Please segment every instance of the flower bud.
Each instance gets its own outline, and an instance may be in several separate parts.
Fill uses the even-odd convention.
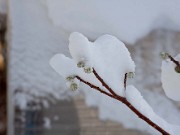
[[[127,72],[127,77],[130,78],[134,78],[135,74],[134,72],[129,72],[128,74]]]
[[[67,80],[66,85],[67,87],[73,91],[77,90],[79,87],[79,85],[80,81],[76,78],[75,77],[73,78],[70,77],[70,81]]]
[[[75,76],[69,76],[65,79],[68,81],[73,81],[75,78]]]
[[[85,67],[85,63],[82,61],[81,61],[77,63],[77,67],[80,68],[81,68]]]
[[[168,59],[169,54],[164,52],[161,52],[160,55],[160,57],[164,60]]]
[[[84,72],[90,74],[88,73],[92,73],[92,71],[93,71],[91,67],[84,67]]]
[[[70,88],[73,92],[74,91],[78,89],[78,84],[74,82],[72,84],[71,82]]]

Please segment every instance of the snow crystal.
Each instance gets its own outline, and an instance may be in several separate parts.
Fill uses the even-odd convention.
[[[175,63],[174,63],[168,59],[169,60],[165,60],[162,62],[162,66],[161,68],[162,72],[161,75],[162,85],[166,95],[170,98],[177,101],[180,101],[180,82],[179,84],[180,78],[180,73],[178,73],[175,71],[175,67],[176,67]],[[180,61],[180,54],[175,57],[175,60]]]

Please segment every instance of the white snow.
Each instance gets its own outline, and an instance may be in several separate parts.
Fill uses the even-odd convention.
[[[125,46],[123,42],[119,41],[116,37],[109,35],[104,35],[98,38],[95,42],[91,42],[85,37],[81,34],[77,32],[71,34],[69,47],[73,58],[74,58],[76,62],[80,62],[76,59],[80,57],[85,59],[85,64],[86,66],[86,61],[91,61],[92,64],[95,69],[108,85],[114,89],[116,93],[122,96],[124,96],[124,90],[123,92],[124,86],[124,79],[125,73],[132,72],[136,71],[135,70],[135,65],[131,57],[129,52]],[[93,55],[90,54],[93,52]],[[63,64],[67,65],[66,63]],[[61,70],[60,67],[59,70]],[[83,50],[81,49],[84,48]],[[72,69],[74,68],[73,66]]]
[[[135,68],[134,62],[133,62],[127,49],[123,43],[116,38],[110,35],[105,35],[100,37],[96,41],[91,43],[92,45],[86,48],[86,44],[88,44],[88,39],[84,44],[83,48],[89,49],[93,51],[93,55],[88,55],[88,61],[91,60],[93,65],[97,72],[104,80],[115,92],[121,96],[125,96],[130,103],[138,110],[143,114],[150,119],[155,123],[173,135],[177,135],[177,132],[180,128],[179,126],[173,125],[170,124],[156,114],[148,103],[144,99],[139,91],[133,86],[127,86],[126,91],[123,87],[124,79],[124,74],[130,72],[134,72]],[[79,70],[75,66],[76,64],[72,62],[73,60],[64,56],[65,55],[57,54],[50,61],[51,66],[61,75],[65,77],[73,75],[77,75],[81,77],[86,81],[88,80],[91,84],[93,80],[99,81],[95,77],[91,79],[91,74],[84,77],[85,75],[84,71],[79,69]],[[108,105],[109,97],[102,96],[102,99],[95,99],[99,102],[100,114],[101,119],[106,119],[107,117],[116,121],[117,117],[114,115],[110,115],[110,118],[108,114],[112,114],[111,110],[106,109],[104,112],[100,112]],[[77,42],[73,43],[71,39],[71,52],[76,52],[74,53],[75,60],[77,63],[76,59],[78,55],[80,57],[81,47],[79,51]],[[76,32],[77,36],[73,36],[79,39],[75,39],[73,40],[81,43],[81,37],[86,38],[80,34]],[[82,57],[86,56],[86,52],[82,52]],[[112,103],[114,108],[116,105]],[[111,102],[117,102],[116,100]],[[75,51],[72,49],[75,48]],[[100,87],[104,89],[106,88]],[[87,93],[89,92],[84,92]]]
[[[71,59],[62,54],[56,54],[50,61],[50,65],[52,66],[55,71],[56,71],[65,79],[70,76],[74,76],[77,75],[78,71],[79,71],[76,65],[75,61],[74,61]]]
[[[91,56],[92,54],[91,45],[92,47],[91,42],[88,41],[87,37],[86,37],[80,33],[76,32],[74,32],[70,34],[69,41],[69,50],[71,55],[76,62],[77,63],[81,62],[85,62],[85,66],[89,66],[89,67],[93,66],[91,64]]]
[[[27,104],[30,99],[29,98],[31,97],[26,94],[22,93],[17,93],[16,95],[15,93],[14,101],[17,105],[18,103],[18,105],[21,110],[25,110],[27,108]]]
[[[164,3],[164,0],[139,0],[133,1],[129,0],[121,1],[123,0],[116,1],[118,0],[91,0],[87,1],[77,0],[76,1],[72,0],[60,0],[62,1],[56,0],[46,0],[45,4],[47,7],[49,16],[55,25],[62,28],[67,31],[71,32],[78,31],[84,34],[90,38],[95,39],[102,34],[106,33],[114,35],[122,40],[131,44],[135,43],[139,39],[148,34],[152,29],[157,28],[163,28],[176,30],[180,30],[180,20],[179,16],[180,6],[180,0],[166,0]]]
[[[180,126],[171,124],[167,122],[162,118],[155,113],[151,107],[142,96],[140,92],[133,86],[128,86],[126,90],[126,97],[129,102],[137,109],[143,114],[146,116],[155,123],[171,134],[173,135],[177,135],[180,131]]]
[[[94,106],[99,108],[99,116],[101,120],[111,120],[115,121],[119,123],[122,123],[125,128],[145,131],[153,135],[159,135],[159,133],[143,121],[142,121],[131,111],[123,104],[121,103],[94,90],[88,89],[88,87],[87,86],[83,86],[81,92],[85,93],[85,97],[86,103],[90,106]],[[169,123],[171,123],[176,124],[174,125],[180,124],[180,115],[179,111],[175,106],[174,104],[157,92],[153,92],[146,90],[148,89],[143,89],[143,95],[147,97],[145,98],[155,111],[155,113],[164,119]],[[175,127],[177,126],[173,126],[174,131],[179,129]],[[174,133],[178,133],[180,132],[176,132]]]
[[[102,35],[104,36],[100,36],[94,43],[93,50],[93,64],[95,69],[98,73],[111,88],[118,94],[122,96],[124,96],[124,79],[125,73],[132,72],[136,71],[135,70],[135,65],[133,60],[132,59],[128,50],[125,46],[124,43],[119,40],[115,37],[110,35]]]
[[[43,121],[44,119],[44,126],[43,124],[44,128],[49,129],[51,129],[51,120],[49,118],[45,117],[44,117]]]
[[[65,83],[64,79],[54,72],[49,64],[49,59],[55,54],[59,52],[64,52],[62,53],[69,54],[64,50],[68,50],[67,42],[68,36],[63,30],[63,32],[52,24],[47,15],[46,9],[42,3],[38,0],[27,1],[21,0],[17,3],[16,1],[10,0],[8,5],[9,9],[8,15],[10,19],[9,18],[8,38],[9,66],[8,64],[9,69],[8,80],[9,84],[8,85],[10,91],[22,90],[26,94],[41,98],[41,97],[45,98],[54,99],[52,98],[59,99],[63,99],[73,94],[68,92],[67,91],[67,87],[64,85]],[[24,98],[28,101],[29,98]],[[19,102],[14,102],[18,105]]]
[[[9,0],[8,4],[8,14],[10,19],[8,23],[9,41],[9,67],[8,86],[10,91],[14,91],[20,89],[32,95],[36,95],[36,99],[39,97],[49,97],[52,101],[54,96],[59,99],[69,98],[69,95],[74,95],[74,93],[67,91],[64,79],[51,69],[48,63],[50,58],[57,53],[62,53],[69,57],[68,46],[68,38],[70,33],[74,31],[79,31],[86,35],[92,42],[94,40],[99,36],[105,33],[111,34],[126,42],[133,43],[139,38],[146,35],[153,27],[149,25],[154,18],[156,20],[153,24],[158,25],[157,28],[161,26],[166,28],[167,24],[173,29],[178,30],[180,24],[178,20],[179,0],[155,1],[156,0],[143,1],[112,1],[98,1],[83,1],[57,0],[49,1],[48,4],[43,0],[33,0],[29,1],[19,0],[20,1]],[[116,121],[123,124],[127,128],[133,128],[149,132],[156,135],[148,125],[141,121],[130,111],[123,105],[83,85],[83,89],[79,89],[84,93],[87,105],[99,107],[99,117],[102,119],[108,119]],[[177,107],[169,100],[156,91],[151,91],[146,87],[143,91],[143,95],[159,116],[174,124],[180,124],[180,112]],[[147,78],[144,81],[144,69],[142,62],[139,66],[138,70],[141,71],[138,75],[139,80],[138,85],[144,88],[148,84],[159,83],[153,78]],[[169,44],[167,49],[174,53],[174,48],[169,45],[174,43],[175,34],[171,39],[167,38],[167,41],[161,41],[160,36],[156,37],[160,45],[155,50],[150,52],[155,56],[155,54],[162,50],[164,44]],[[100,83],[93,79],[95,77],[91,74],[87,75],[83,78],[86,79],[93,80],[93,84],[103,88]],[[163,10],[162,13],[166,19],[161,18],[156,19],[156,15]],[[143,61],[143,58],[138,55],[137,59]],[[62,21],[62,25],[59,25],[56,20]],[[135,48],[138,49],[140,54],[143,50],[139,48]],[[157,60],[154,66],[158,64]],[[54,24],[52,22],[49,17],[53,20]],[[156,85],[153,89],[157,89]],[[22,98],[27,100],[30,98]]]
[[[127,100],[137,109],[143,114],[149,118],[153,117],[154,113],[154,112],[147,102],[146,102],[139,91],[133,86],[127,86],[125,93],[126,95]]]
[[[133,86],[128,86],[126,90],[126,97],[129,102],[138,110],[144,115],[152,121],[164,129],[164,130],[173,135],[177,135],[178,134],[180,130],[180,126],[170,124],[156,114],[151,107],[142,96],[140,92]],[[179,130],[178,132],[176,131]]]
[[[57,54],[51,58],[50,62],[49,62],[53,69],[60,75],[65,79],[66,79],[66,84],[68,87],[69,88],[71,84],[71,81],[67,81],[67,77],[74,77],[77,75],[78,76],[87,81],[90,81],[91,79],[92,84],[93,84],[99,87],[104,89],[100,82],[98,81],[97,81],[96,77],[92,74],[86,74],[83,69],[78,68],[77,65],[74,60],[70,58],[65,56],[62,54]],[[75,77],[75,82],[78,84],[79,82]]]
[[[170,98],[176,101],[180,101],[180,73],[178,73],[175,71],[175,67],[176,67],[175,63],[174,63],[168,59],[169,60],[165,60],[162,62],[162,66],[161,68],[162,72],[161,75],[162,85],[166,95]],[[175,60],[180,61],[180,54],[175,57]]]

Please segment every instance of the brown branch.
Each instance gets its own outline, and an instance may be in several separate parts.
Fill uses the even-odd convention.
[[[76,76],[77,80],[78,78],[79,80],[92,88],[93,88],[106,95],[123,103],[133,111],[138,117],[146,122],[155,129],[159,131],[161,133],[163,134],[161,135],[170,135],[170,134],[155,123],[153,122],[148,118],[140,112],[128,101],[127,100],[127,99],[116,94],[103,80],[97,73],[94,68],[93,71],[93,72],[97,79],[101,82],[104,87],[112,93],[112,95],[102,90],[98,87],[84,80],[78,76]]]
[[[126,91],[127,78],[127,73],[125,73],[124,80],[124,87]]]
[[[180,65],[179,61],[175,60],[172,56],[168,54],[169,59],[176,64],[176,66],[180,67]]]
[[[104,94],[108,96],[113,98],[114,96],[109,93],[106,92],[102,90],[98,87],[84,80],[78,76],[76,76],[76,78],[85,84],[89,86],[94,89],[95,89]]]
[[[102,84],[105,88],[109,90],[109,92],[113,94],[113,95],[117,95],[104,81],[97,73],[95,69],[93,67],[93,72],[96,77]]]
[[[173,62],[174,62],[175,66],[176,64],[175,71],[178,73],[180,73],[180,65],[179,61],[175,60],[172,56],[168,54],[169,59]]]

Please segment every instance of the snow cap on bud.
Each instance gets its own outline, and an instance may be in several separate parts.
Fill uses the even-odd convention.
[[[92,42],[91,42],[82,34],[78,32],[74,32],[70,34],[69,41],[69,50],[72,57],[75,61],[77,63],[77,67],[81,68],[86,66],[92,63],[91,61],[92,51]]]
[[[127,75],[128,78],[134,78],[135,74],[134,72],[128,72]]]
[[[164,60],[168,59],[169,54],[166,52],[160,52],[160,57]]]
[[[51,67],[65,79],[67,79],[67,77],[77,74],[78,74],[79,70],[77,67],[75,62],[73,62],[75,61],[71,59],[62,54],[57,54],[55,55],[51,58],[50,63]]]

